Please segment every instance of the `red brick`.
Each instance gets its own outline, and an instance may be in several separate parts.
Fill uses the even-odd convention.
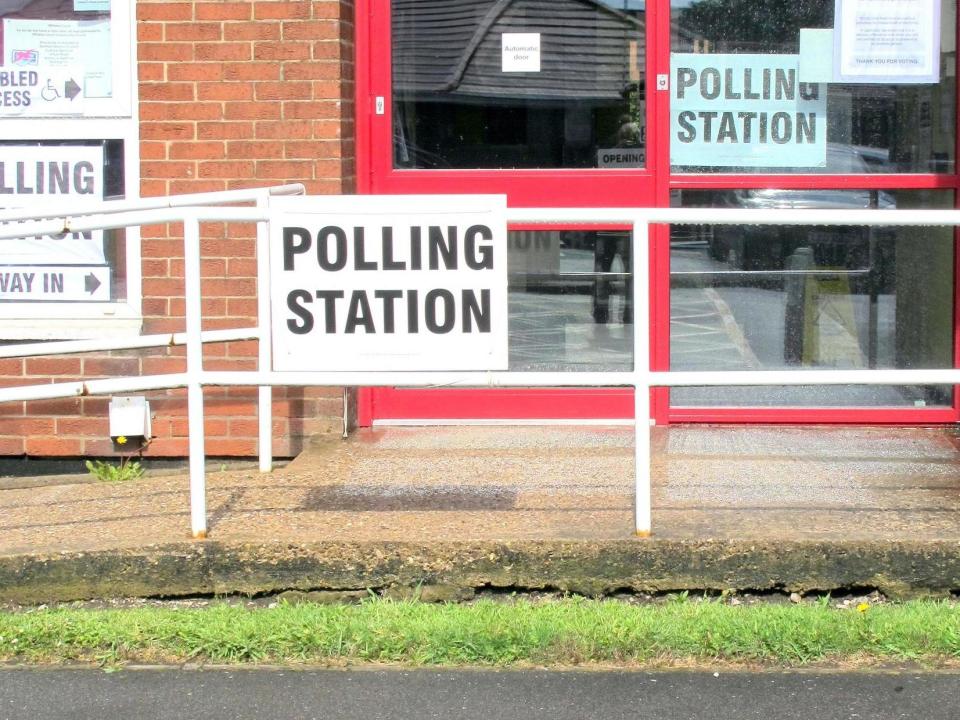
[[[282,106],[279,102],[262,102],[249,101],[247,102],[226,102],[224,106],[224,117],[229,120],[251,120],[280,119]]]
[[[252,176],[254,169],[254,164],[251,162],[233,161],[212,161],[208,162],[199,162],[198,176],[202,178],[231,178],[241,176]]]
[[[194,55],[197,60],[238,61],[249,61],[252,56],[252,48],[250,43],[235,42],[231,43],[197,43],[194,47]]]
[[[284,144],[285,158],[298,159],[331,158],[339,158],[341,153],[341,143],[336,140],[320,140],[318,141],[292,141]]]
[[[188,140],[195,138],[195,126],[193,123],[181,122],[177,123],[169,122],[153,122],[141,124],[141,138],[145,140]]]
[[[25,361],[21,358],[0,358],[0,375],[8,376],[11,375],[22,375]]]
[[[223,118],[222,109],[220,103],[200,102],[183,103],[155,102],[140,102],[140,109],[141,120],[159,120],[163,121],[180,120],[200,121],[198,120],[219,120]]]
[[[321,61],[323,62],[301,62],[285,63],[283,67],[283,77],[285,81],[326,80],[339,80],[341,69],[339,62]]]
[[[313,88],[312,84],[308,82],[298,82],[287,81],[274,83],[268,82],[261,82],[256,84],[255,88],[256,99],[260,101],[267,100],[308,100],[312,98]]]
[[[252,5],[248,2],[198,2],[195,4],[196,12],[196,19],[201,20],[250,20],[252,17]]]
[[[281,66],[272,62],[260,62],[258,63],[226,63],[223,67],[223,79],[231,81],[272,81],[281,79]]]
[[[248,101],[254,99],[254,91],[252,85],[247,83],[225,82],[218,83],[199,83],[197,89],[198,99],[202,100],[221,101]]]
[[[326,41],[318,41],[313,43],[311,57],[315,60],[340,60],[344,54],[340,40],[328,40]]]
[[[193,84],[189,83],[165,83],[159,84],[141,83],[140,88],[140,97],[141,101],[181,102],[188,102],[195,100],[195,88]]]
[[[231,277],[257,277],[257,260],[248,258],[231,257],[227,259],[228,265],[228,272]]]
[[[162,63],[154,63],[142,62],[138,64],[138,77],[140,82],[161,82],[166,80],[165,65]]]
[[[100,435],[105,436],[109,436],[109,419],[107,414],[100,416],[91,416],[64,418],[56,418],[56,433],[61,436],[95,436]]]
[[[169,65],[167,72],[169,81],[220,81],[223,77],[224,67],[222,63],[208,62],[202,63],[177,63]]]
[[[313,162],[292,160],[290,161],[280,160],[274,161],[262,160],[257,162],[256,167],[256,176],[259,178],[273,178],[277,179],[300,178],[313,178]]]
[[[231,158],[240,159],[277,158],[282,157],[284,150],[284,144],[280,142],[258,141],[241,141],[227,143],[227,156]]]
[[[142,243],[141,252],[144,257],[160,258],[183,257],[183,241],[179,239],[167,238],[148,238]]]
[[[214,277],[221,278],[227,277],[226,268],[226,258],[220,257],[206,257],[201,260],[201,278],[210,278]]]
[[[150,142],[144,141],[140,143],[140,155],[141,159],[154,160],[161,160],[166,159],[167,145],[163,142]]]
[[[109,357],[111,358],[85,358],[83,364],[84,376],[91,377],[97,376],[116,377],[136,376],[140,375],[140,360],[136,358]]]
[[[224,234],[234,240],[239,238],[252,239],[256,239],[256,225],[252,223],[231,222],[227,224]],[[249,248],[250,252],[253,253],[253,246],[247,243],[245,247]]]
[[[276,41],[281,39],[281,27],[279,23],[250,22],[246,23],[229,23],[224,26],[224,40],[258,40],[263,41],[272,40]]]
[[[312,8],[309,2],[301,1],[297,2],[271,1],[265,1],[261,0],[254,3],[254,19],[261,20],[306,19],[310,17]]]
[[[342,96],[342,85],[336,81],[317,81],[312,84],[312,91],[313,97],[317,100],[339,100]]]
[[[69,456],[82,456],[82,445],[80,439],[73,438],[52,437],[26,437],[25,442],[25,451],[27,455],[38,457]]]
[[[65,375],[76,376],[80,374],[81,370],[81,360],[77,357],[34,357],[32,358],[27,358],[25,363],[26,369],[25,374],[32,376],[50,376]]]
[[[170,190],[171,194],[180,193],[191,193],[214,192],[221,191],[227,189],[225,185],[222,181],[218,181],[205,179],[199,180],[181,180],[171,181],[170,186]]]
[[[198,123],[197,128],[197,137],[201,139],[240,139],[253,137],[254,133],[254,125],[250,122],[216,122],[212,123]]]
[[[191,4],[186,2],[152,3],[146,3],[142,2],[137,4],[136,9],[137,19],[143,21],[147,20],[166,21],[178,21],[191,20],[193,8]]]
[[[201,159],[215,159],[224,157],[224,143],[220,142],[177,142],[170,145],[170,159],[174,160]]]
[[[143,375],[156,375],[171,374],[185,372],[186,368],[186,364],[182,358],[170,357],[153,357],[149,358],[144,358],[142,362]]]
[[[327,119],[339,117],[341,111],[336,102],[327,100],[328,101],[294,102],[289,102],[284,104],[284,119],[289,120],[298,120]]]
[[[175,178],[190,177],[194,175],[194,163],[185,162],[163,161],[141,161],[141,173],[144,178]]]
[[[174,43],[160,42],[154,43],[140,43],[138,46],[138,59],[141,61],[150,61],[171,62],[190,61],[194,59],[193,49],[193,45],[189,43]]]
[[[313,132],[310,123],[306,122],[278,121],[258,121],[255,125],[255,137],[263,139],[307,139],[312,137]]]
[[[211,456],[247,457],[256,455],[257,449],[257,443],[255,439],[232,439],[210,438],[206,445],[207,454]]]
[[[352,7],[352,3],[345,3],[338,0],[321,0],[312,2],[312,17],[316,18],[334,19],[343,18],[346,22],[352,18]]]
[[[140,197],[158,197],[167,194],[167,183],[163,180],[140,180]]]
[[[186,438],[175,438],[155,437],[148,448],[146,457],[185,457],[189,455],[188,442]]]
[[[297,43],[291,42],[255,42],[254,47],[254,59],[258,61],[280,61],[305,60],[311,58],[311,43],[301,42]]]
[[[342,173],[342,168],[341,161],[337,159],[319,159],[313,162],[314,168],[314,177],[321,178],[334,178],[339,177]]]
[[[15,437],[0,437],[0,455],[8,456],[15,455],[21,455],[25,453],[25,447],[23,438]]]
[[[187,23],[166,23],[164,27],[164,36],[166,41],[185,41],[189,42],[208,41],[220,41],[223,37],[223,30],[220,22],[194,22]]]
[[[36,418],[38,417],[16,418],[0,417],[0,435],[9,436],[52,435],[55,429],[55,422],[53,418]]]
[[[159,316],[165,316],[169,314],[169,301],[165,298],[148,297],[143,299],[142,304],[142,309],[144,317]]]
[[[308,21],[288,21],[282,23],[282,36],[284,41],[301,40],[315,41],[320,40],[339,40],[340,34],[340,27],[339,23],[326,20]]]

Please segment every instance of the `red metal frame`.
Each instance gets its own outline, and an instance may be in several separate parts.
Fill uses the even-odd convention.
[[[669,206],[671,190],[770,187],[789,189],[826,188],[887,189],[953,189],[957,198],[960,181],[957,174],[839,175],[799,175],[671,174],[669,162],[669,91],[647,92],[647,168],[638,170],[396,170],[392,167],[390,3],[377,0],[355,1],[357,192],[393,194],[506,193],[510,207],[569,206],[582,207]],[[632,418],[633,406],[631,390],[612,388],[550,390],[399,390],[392,388],[367,388],[360,390],[358,414],[360,425],[368,425],[375,419],[535,419]],[[668,389],[659,388],[652,391],[652,412],[657,422],[915,424],[957,422],[960,417],[960,392],[955,392],[953,408],[671,408]],[[657,225],[651,229],[651,367],[656,370],[669,369],[670,347],[669,227]],[[647,2],[646,77],[670,72],[670,8],[666,0]],[[960,368],[960,333],[954,331],[954,363]],[[374,114],[374,97],[384,97],[384,114]],[[960,294],[955,291],[954,327],[960,317]],[[960,246],[955,253],[955,290],[960,273]],[[541,229],[536,225],[524,225],[522,229]],[[960,118],[960,92],[957,111]]]

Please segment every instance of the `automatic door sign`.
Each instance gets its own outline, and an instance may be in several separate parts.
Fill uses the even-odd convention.
[[[353,196],[273,198],[270,207],[280,211],[271,220],[270,279],[273,367],[277,371],[365,370],[495,370],[507,368],[507,256],[505,200],[502,196]]]
[[[687,166],[812,168],[826,166],[826,85],[798,82],[799,55],[719,54],[677,54],[671,55],[671,165]]]

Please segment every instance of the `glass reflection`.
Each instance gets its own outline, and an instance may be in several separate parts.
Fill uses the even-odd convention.
[[[626,232],[582,231],[511,231],[509,235],[509,353],[511,370],[628,370],[632,368],[632,331],[630,234]]]
[[[635,0],[606,0],[602,2],[523,0],[505,3],[494,0],[469,0],[453,3],[442,0],[396,0],[392,4],[392,27],[394,167],[399,168],[542,168],[643,167],[645,146],[644,59],[644,6]]]
[[[802,368],[944,368],[952,366],[954,240],[950,228],[895,228],[776,226],[676,226],[671,229],[671,370],[756,370]],[[938,406],[952,403],[951,387],[872,387],[714,388],[678,388],[670,391],[674,406]],[[674,203],[687,207],[842,207],[907,208],[952,206],[952,194],[944,191],[762,190],[735,191],[685,191],[674,196]]]

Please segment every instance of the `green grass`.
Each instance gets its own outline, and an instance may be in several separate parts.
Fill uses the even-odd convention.
[[[954,665],[960,662],[960,604],[928,601],[873,605],[867,611],[839,610],[826,603],[790,605],[764,604],[735,606],[709,601],[641,605],[580,599],[537,602],[432,605],[371,599],[358,605],[281,605],[271,608],[248,608],[224,604],[199,609],[143,608],[117,610],[52,609],[0,614],[0,660],[23,662],[94,662],[328,663],[332,664],[395,663],[410,665],[564,665],[593,663],[653,666],[723,662],[799,666],[825,662],[869,664],[910,661],[931,665]]]

